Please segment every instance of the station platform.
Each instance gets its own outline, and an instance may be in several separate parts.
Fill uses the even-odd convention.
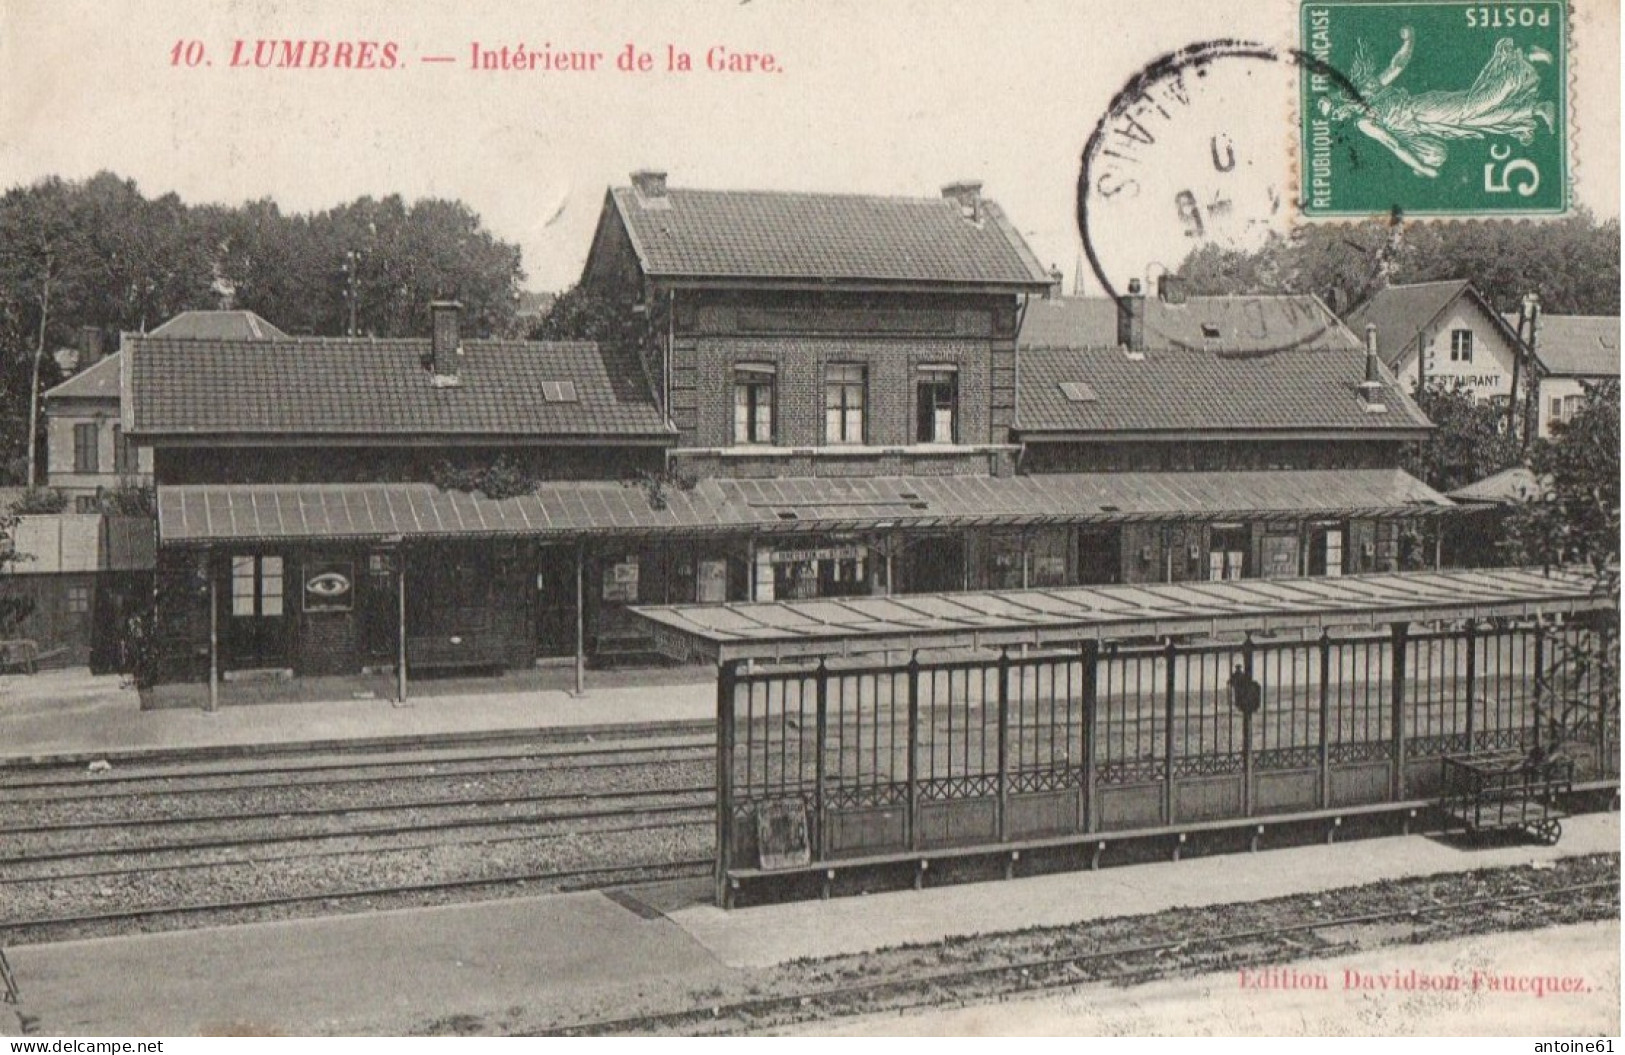
[[[138,694],[116,675],[93,676],[83,669],[0,676],[0,770],[8,763],[53,759],[72,762],[136,760],[151,753],[196,750],[345,746],[461,736],[557,730],[579,736],[666,727],[710,731],[716,710],[714,670],[697,667],[588,672],[585,695],[572,696],[570,671],[541,671],[503,678],[469,679],[417,685],[404,704],[377,696],[338,695],[344,683],[334,680],[332,698],[228,705],[211,712],[190,706],[142,711]]]
[[[24,997],[19,1011],[36,1035],[230,1035],[470,1033],[544,1031],[560,1023],[681,1007],[751,983],[764,969],[799,958],[862,953],[896,945],[1291,895],[1420,875],[1550,863],[1562,857],[1620,850],[1620,816],[1610,813],[1572,817],[1559,846],[1506,845],[1471,848],[1422,836],[1371,839],[1355,845],[1315,846],[725,912],[705,903],[708,883],[671,883],[610,893],[590,892],[19,947],[7,950]],[[1619,930],[1609,922],[1565,933],[1575,966],[1596,972],[1586,992],[1562,998],[1525,996],[1513,1021],[1524,1032],[1552,1032],[1565,1022],[1619,1021]],[[1337,1028],[1352,1035],[1386,1035],[1417,993],[1360,994]],[[1456,943],[1397,947],[1379,969],[1456,970],[1464,953]],[[1540,947],[1543,931],[1497,937],[1500,958],[1485,969],[1517,970],[1520,947]],[[1234,974],[1197,979],[1196,997],[1222,1008],[1237,983]],[[0,1034],[20,1032],[23,1017],[0,1007]],[[1143,1032],[1168,1031],[1147,1019]]]

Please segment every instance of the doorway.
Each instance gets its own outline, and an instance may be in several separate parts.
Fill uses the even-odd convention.
[[[545,547],[539,550],[535,582],[536,594],[536,637],[539,657],[557,657],[574,655],[576,647],[576,551],[569,547]]]
[[[938,593],[958,591],[965,589],[965,569],[966,551],[964,538],[959,535],[941,535],[919,538],[907,543],[904,561],[904,576],[901,592],[912,593]]]
[[[1085,528],[1078,531],[1078,582],[1083,585],[1113,584],[1121,581],[1121,530],[1114,528]]]
[[[281,555],[233,555],[228,559],[229,587],[223,600],[225,608],[225,654],[227,665],[235,669],[281,668],[287,665],[289,633],[285,596],[285,560]]]

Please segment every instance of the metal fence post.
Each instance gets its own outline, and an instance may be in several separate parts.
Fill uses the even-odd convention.
[[[1321,808],[1330,808],[1331,722],[1330,683],[1331,671],[1331,638],[1323,629],[1319,642],[1320,678],[1319,703],[1319,803]]]
[[[728,873],[733,864],[732,811],[733,806],[732,771],[734,735],[733,723],[734,701],[737,683],[738,661],[725,661],[719,664],[717,696],[717,861],[715,877],[715,899],[718,907],[728,907]]]
[[[1466,649],[1465,671],[1467,711],[1465,721],[1465,732],[1466,752],[1470,753],[1475,750],[1476,718],[1477,648],[1477,625],[1469,619],[1467,623],[1464,641]]]
[[[1545,668],[1545,639],[1544,626],[1537,621],[1534,628],[1534,681],[1533,748],[1539,750],[1542,745],[1542,723],[1545,709],[1543,705],[1546,687]]]
[[[1165,650],[1165,714],[1164,747],[1165,774],[1164,791],[1164,812],[1165,824],[1175,824],[1175,725],[1176,715],[1175,698],[1176,688],[1175,665],[1175,643],[1170,639]]]
[[[1098,709],[1098,673],[1099,641],[1087,641],[1082,644],[1081,653],[1082,663],[1083,745],[1083,763],[1081,811],[1083,832],[1094,832],[1094,806],[1096,775],[1096,752]]]
[[[1391,724],[1394,757],[1390,791],[1391,800],[1397,802],[1403,799],[1405,791],[1405,779],[1406,749],[1404,711],[1406,696],[1404,687],[1407,668],[1408,623],[1393,623],[1391,627],[1391,671],[1392,675],[1391,694]]]
[[[1251,816],[1254,811],[1253,802],[1254,796],[1253,717],[1252,711],[1244,710],[1242,714],[1243,737],[1242,768],[1242,811],[1244,816]],[[1257,683],[1254,674],[1254,645],[1250,632],[1244,638],[1242,649],[1244,671],[1250,682]],[[1260,706],[1262,702],[1262,692],[1260,688]]]
[[[920,665],[917,652],[913,652],[907,667],[908,686],[907,691],[907,717],[909,744],[907,759],[906,817],[908,847],[912,850],[918,850],[920,843],[918,759],[919,741],[919,689]]]
[[[828,670],[826,659],[820,658],[815,678],[816,720],[815,817],[817,837],[816,851],[818,861],[827,860],[828,855],[826,787],[826,764],[825,757],[827,737]]]
[[[1010,662],[1007,648],[1002,648],[998,662],[998,735],[996,836],[998,841],[1005,842],[1007,831],[1008,783],[1008,737],[1009,715],[1008,709]]]

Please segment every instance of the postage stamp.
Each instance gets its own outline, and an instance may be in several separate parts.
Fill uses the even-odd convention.
[[[1308,217],[1346,216],[1399,211],[1407,215],[1553,214],[1569,208],[1569,151],[1567,5],[1561,0],[1489,5],[1464,2],[1317,2],[1300,6],[1302,51],[1341,76],[1309,66],[1301,79],[1302,207]]]

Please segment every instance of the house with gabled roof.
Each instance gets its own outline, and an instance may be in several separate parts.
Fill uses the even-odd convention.
[[[1553,425],[1572,418],[1584,400],[1584,387],[1620,378],[1620,346],[1621,329],[1619,316],[1550,315],[1542,312],[1537,317],[1534,347],[1538,381],[1536,421],[1537,435],[1551,438]],[[1506,320],[1516,326],[1516,316]]]
[[[1521,343],[1514,323],[1509,324],[1468,280],[1457,280],[1388,286],[1352,310],[1346,318],[1350,330],[1362,334],[1367,326],[1375,326],[1379,348],[1389,369],[1411,391],[1431,383],[1455,384],[1472,391],[1478,400],[1511,399]]]

